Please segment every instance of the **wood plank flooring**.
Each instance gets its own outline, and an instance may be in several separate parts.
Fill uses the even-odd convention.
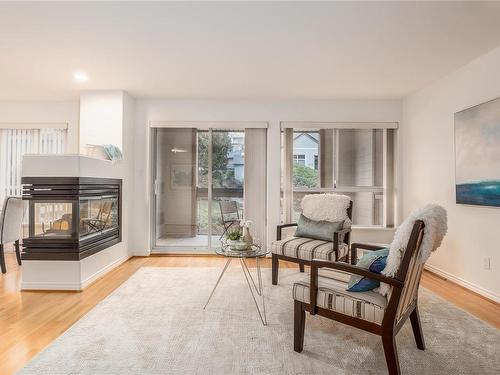
[[[6,256],[8,272],[0,277],[0,374],[8,375],[16,373],[32,358],[132,275],[135,271],[144,266],[159,267],[222,267],[226,259],[213,256],[167,256],[133,257],[94,283],[82,292],[20,292],[20,287],[22,267],[17,266],[15,254],[9,253]],[[445,299],[492,325],[500,329],[500,306],[478,295],[426,271],[421,284]],[[299,268],[294,264],[280,261],[280,267],[288,267]],[[265,259],[264,266],[270,267],[270,260]],[[232,266],[239,267],[235,261]]]

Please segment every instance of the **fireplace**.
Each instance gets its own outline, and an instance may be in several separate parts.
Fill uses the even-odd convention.
[[[121,202],[122,180],[118,179],[74,177],[22,177],[23,199],[29,200],[29,217],[27,234],[23,240],[23,251],[22,258],[26,260],[80,260],[115,244],[121,242]]]

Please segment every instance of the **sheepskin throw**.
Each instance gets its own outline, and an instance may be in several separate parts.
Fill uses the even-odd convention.
[[[350,204],[350,197],[345,195],[333,194],[312,194],[304,196],[301,202],[302,214],[309,219],[316,221],[324,221],[333,222],[344,221],[348,219],[347,210]]]
[[[396,274],[399,268],[402,256],[408,243],[414,224],[416,220],[422,220],[425,225],[423,238],[421,244],[419,257],[421,263],[425,263],[433,251],[434,251],[440,246],[447,231],[447,215],[446,211],[443,207],[436,204],[429,204],[412,212],[408,218],[400,225],[396,231],[393,242],[391,243],[386,266],[382,272],[384,275],[392,277]],[[381,284],[378,292],[386,296],[391,288],[386,284]]]

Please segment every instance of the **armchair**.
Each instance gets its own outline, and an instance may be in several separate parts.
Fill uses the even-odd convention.
[[[424,232],[424,222],[418,219],[414,225],[399,268],[395,276],[391,277],[371,272],[365,269],[350,264],[314,259],[311,263],[310,283],[302,282],[295,283],[293,288],[294,306],[294,350],[302,353],[304,342],[305,312],[309,311],[311,315],[319,315],[372,333],[381,336],[389,374],[394,375],[400,373],[395,337],[405,322],[409,317],[416,342],[417,348],[421,350],[425,349],[424,339],[418,311],[418,289],[424,264],[418,258]],[[373,291],[363,292],[352,292],[346,291],[348,280],[351,273],[371,278],[390,285],[390,291],[387,297]],[[375,250],[381,247],[371,245],[353,244],[355,250],[361,248],[369,250]],[[321,276],[320,272],[325,271]]]
[[[313,258],[349,262],[349,249],[351,228],[350,227],[334,232],[331,241],[314,240],[309,238],[297,237],[293,236],[293,231],[297,225],[297,223],[277,225],[277,240],[273,242],[271,249],[272,257],[272,284],[276,286],[278,281],[279,259],[298,263],[300,272],[304,272],[304,265],[310,265]],[[345,219],[351,221],[353,202],[349,201],[348,207],[345,211]]]

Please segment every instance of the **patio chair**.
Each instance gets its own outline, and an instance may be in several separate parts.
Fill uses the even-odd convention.
[[[18,265],[21,265],[21,258],[19,241],[24,211],[24,206],[21,198],[13,197],[7,197],[4,201],[2,210],[0,213],[0,264],[2,273],[6,273],[6,268],[4,252],[4,245],[8,243],[14,243]]]
[[[221,219],[224,229],[220,238],[221,240],[231,226],[235,224],[239,225],[240,219],[239,211],[238,206],[236,201],[232,200],[220,200],[219,203],[221,215]]]

